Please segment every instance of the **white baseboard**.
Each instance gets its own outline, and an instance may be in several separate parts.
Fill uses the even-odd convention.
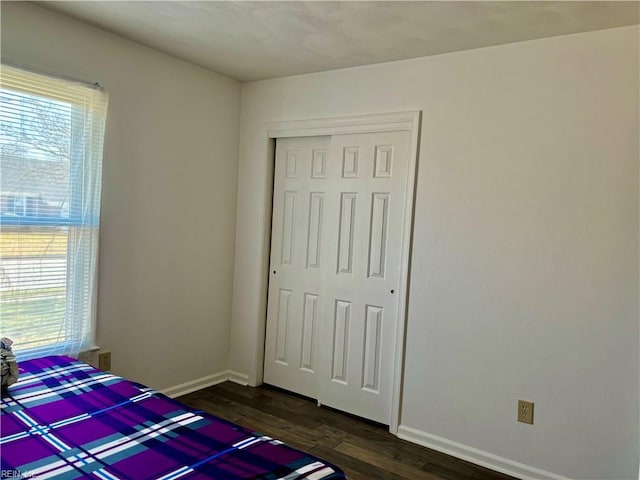
[[[229,380],[229,371],[224,371],[210,375],[161,390],[160,392],[172,398],[178,397],[201,389],[221,383],[225,381]]]
[[[245,386],[247,386],[249,378],[248,375],[233,371],[229,370],[231,371],[228,371],[228,380],[235,383]]]
[[[568,478],[502,457],[465,445],[406,426],[400,425],[398,429],[398,437],[405,440],[421,445],[434,450],[439,451],[470,462],[523,480],[569,480]]]

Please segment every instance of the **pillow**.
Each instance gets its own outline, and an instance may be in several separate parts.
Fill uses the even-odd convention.
[[[0,340],[0,358],[1,380],[1,391],[6,391],[7,387],[15,383],[18,378],[18,366],[15,355],[13,354],[11,346],[14,342],[10,339],[3,336]]]

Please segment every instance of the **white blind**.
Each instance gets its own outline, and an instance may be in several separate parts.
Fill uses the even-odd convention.
[[[96,294],[96,271],[99,225],[102,154],[108,97],[103,91],[86,85],[30,72],[2,64],[0,75],[0,335],[14,339],[14,350],[19,360],[50,354],[76,355],[94,342]]]

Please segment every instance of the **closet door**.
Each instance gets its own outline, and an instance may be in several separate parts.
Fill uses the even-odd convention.
[[[271,261],[266,338],[264,382],[318,399],[320,403],[386,424],[390,422],[393,364],[399,291],[409,144],[409,132],[387,132],[277,140],[272,229]]]
[[[325,231],[327,219],[326,194],[329,180],[326,175],[330,137],[307,137],[277,139],[274,181],[271,251],[264,375],[264,382],[317,399],[318,320],[325,315],[323,308],[323,273],[324,265],[323,250],[326,246]]]
[[[386,424],[390,423],[397,313],[400,281],[406,183],[409,153],[409,132],[389,132],[333,136],[330,145],[328,174],[331,179],[327,192],[328,221],[326,250],[328,267],[324,271],[323,317],[319,324],[318,400],[323,404]]]

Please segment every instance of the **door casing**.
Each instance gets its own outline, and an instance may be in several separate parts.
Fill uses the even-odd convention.
[[[400,418],[408,296],[413,219],[421,114],[420,110],[401,112],[363,115],[318,119],[271,122],[263,123],[263,138],[267,139],[265,155],[271,163],[270,169],[271,179],[267,202],[270,212],[272,207],[273,183],[274,139],[281,138],[337,135],[344,134],[408,131],[410,136],[410,152],[404,200],[405,204],[402,235],[401,269],[397,316],[397,332],[392,370],[393,382],[389,431],[393,434],[397,434]],[[262,238],[262,246],[266,259],[261,266],[261,315],[259,320],[256,345],[255,363],[248,377],[248,385],[260,385],[263,377],[267,307],[267,300],[271,227]]]

